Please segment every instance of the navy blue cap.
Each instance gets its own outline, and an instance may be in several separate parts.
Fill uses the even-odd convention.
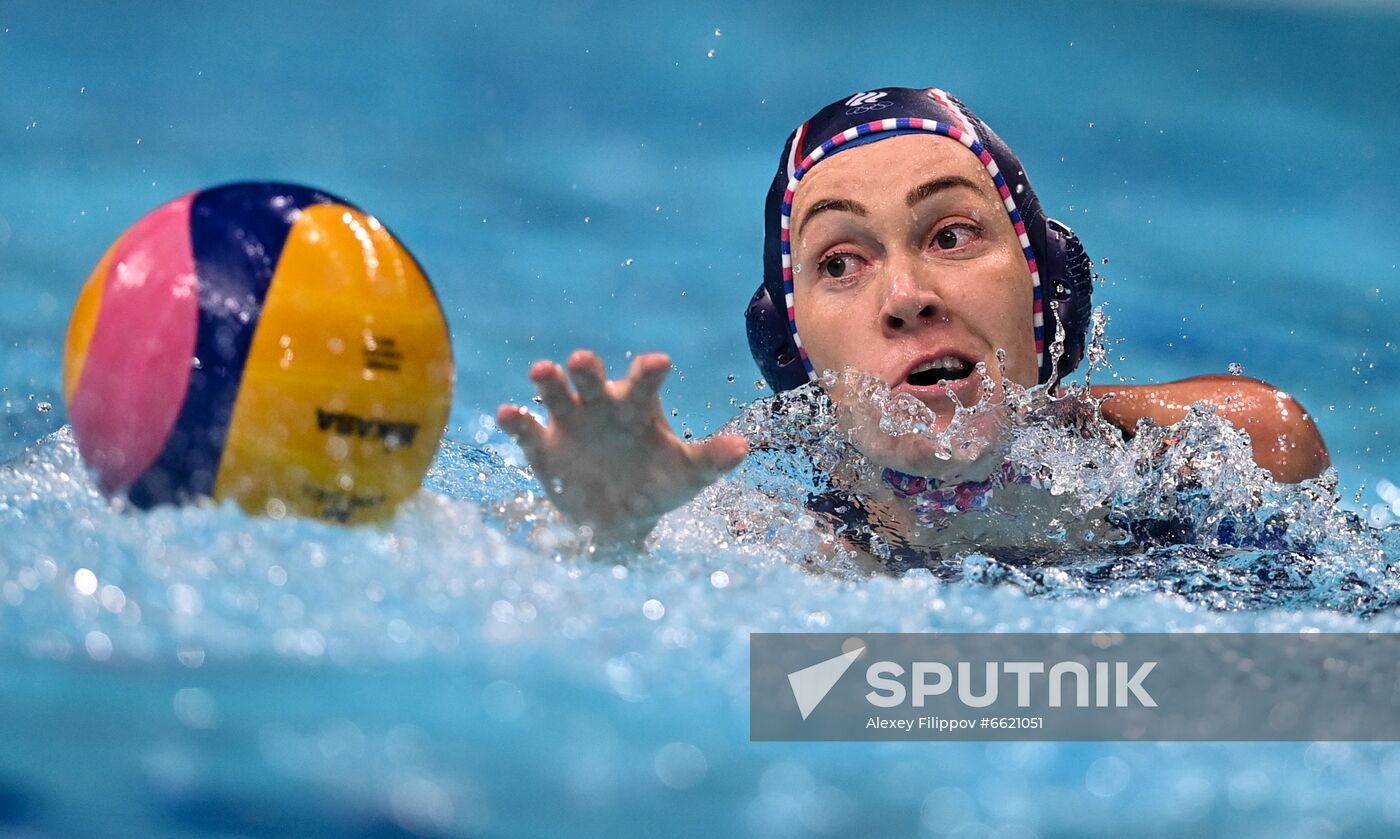
[[[1026,257],[1034,289],[1032,319],[1042,383],[1069,374],[1082,359],[1091,310],[1092,267],[1073,231],[1045,215],[1018,158],[1005,143],[957,98],[939,89],[883,88],[855,93],[824,107],[789,136],[765,205],[764,279],[745,312],[751,352],[770,385],[781,392],[815,380],[815,373],[802,347],[792,308],[792,274],[787,227],[790,220],[792,195],[804,175],[825,158],[846,148],[901,135],[931,132],[960,142],[984,164],[1001,196]],[[1050,355],[1058,324],[1064,328],[1064,347],[1057,366]]]

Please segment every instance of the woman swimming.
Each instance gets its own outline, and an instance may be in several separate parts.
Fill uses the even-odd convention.
[[[882,88],[849,96],[825,107],[789,136],[767,203],[764,282],[747,310],[749,340],[755,359],[776,391],[820,381],[854,447],[881,470],[843,489],[881,509],[880,527],[903,541],[927,526],[929,508],[950,514],[984,505],[992,490],[1033,493],[1032,478],[1005,464],[1002,442],[1009,393],[1056,382],[1078,364],[1084,353],[1092,280],[1089,262],[1072,231],[1044,215],[1023,169],[1010,149],[958,100],[937,89]],[[540,360],[529,372],[551,417],[545,426],[521,406],[502,405],[497,422],[517,440],[559,511],[604,542],[639,544],[663,515],[685,503],[746,457],[749,443],[739,435],[722,434],[691,444],[676,438],[661,408],[658,392],[671,364],[662,354],[639,355],[624,378],[610,382],[597,355],[580,349],[566,367]],[[1164,426],[1180,421],[1193,403],[1205,402],[1250,436],[1254,460],[1281,482],[1296,482],[1316,476],[1329,466],[1328,452],[1314,424],[1295,400],[1263,382],[1236,376],[1204,376],[1158,385],[1093,387],[1105,419],[1130,436],[1143,418]],[[914,399],[932,413],[928,434],[889,434],[879,419],[887,404],[858,383],[871,380],[894,399]],[[949,449],[937,442],[961,416],[964,425],[951,429],[970,443]]]

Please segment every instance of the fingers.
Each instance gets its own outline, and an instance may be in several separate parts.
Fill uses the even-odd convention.
[[[671,360],[663,353],[647,353],[636,356],[632,364],[628,376],[631,386],[627,399],[637,406],[645,406],[658,399],[660,388],[671,368]]]
[[[509,434],[516,438],[522,449],[528,452],[537,448],[542,439],[544,429],[536,418],[526,409],[520,406],[509,404],[502,404],[498,410],[496,419],[499,426]]]
[[[576,408],[575,398],[570,390],[563,371],[558,365],[550,361],[538,361],[531,368],[529,377],[539,390],[543,403],[551,415],[557,419],[568,416]]]
[[[717,435],[693,447],[698,463],[712,475],[716,477],[737,467],[747,456],[749,448],[747,440],[740,435]]]
[[[609,387],[604,364],[597,354],[586,350],[574,351],[567,363],[567,377],[564,368],[550,361],[537,361],[530,370],[529,377],[539,389],[541,400],[554,420],[566,418],[584,406],[603,401],[620,390],[618,382]],[[658,399],[661,386],[672,367],[669,357],[660,353],[646,353],[635,357],[628,375],[625,401],[636,407],[647,407]]]
[[[601,360],[595,353],[584,350],[576,350],[568,361],[568,367],[574,385],[582,402],[587,403],[595,402],[605,396],[606,375],[604,366]]]

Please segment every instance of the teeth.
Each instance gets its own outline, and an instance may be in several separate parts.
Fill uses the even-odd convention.
[[[963,370],[970,366],[967,362],[952,356],[945,356],[915,367],[911,374],[937,370]]]
[[[928,386],[940,382],[964,379],[971,375],[973,368],[971,363],[951,355],[947,355],[927,362],[921,363],[908,374],[907,381],[916,386]]]

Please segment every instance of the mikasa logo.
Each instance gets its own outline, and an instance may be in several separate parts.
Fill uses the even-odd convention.
[[[412,446],[419,429],[419,423],[396,421],[388,421],[366,418],[349,413],[327,411],[317,406],[316,411],[317,426],[320,431],[330,431],[337,435],[382,440],[386,451],[392,451],[399,448]]]
[[[853,96],[844,103],[848,106],[847,115],[883,109],[890,106],[891,102],[879,101],[888,96],[887,92],[880,91],[862,92]]]

